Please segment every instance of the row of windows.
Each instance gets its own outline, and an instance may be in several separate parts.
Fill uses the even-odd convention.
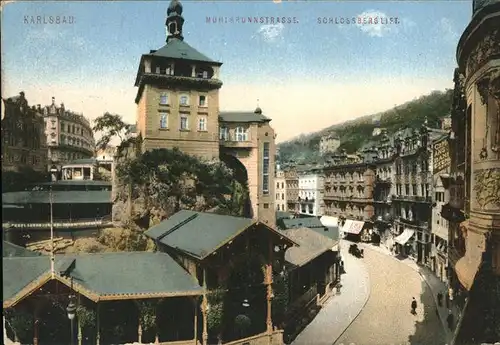
[[[75,134],[83,136],[90,137],[92,136],[90,132],[84,128],[77,125],[76,126],[71,124],[66,124],[63,122],[61,122],[60,127],[61,132],[65,132],[73,134]],[[55,129],[55,125],[51,128]]]
[[[278,189],[280,189],[280,182],[277,182],[276,187]],[[282,181],[281,183],[281,189],[285,188],[284,187],[284,183]]]
[[[430,189],[429,184],[421,184],[420,187],[420,192],[417,184],[412,184],[410,190],[410,185],[405,183],[404,188],[404,194],[403,191],[403,185],[399,184],[396,184],[396,194],[399,195],[406,195],[411,196],[409,195],[418,196],[429,196],[429,191]]]
[[[274,199],[278,200],[282,199],[280,200],[285,200],[285,194],[283,193],[279,194],[281,193],[276,193],[276,198]],[[280,197],[281,195],[281,199]]]
[[[169,127],[169,114],[166,112],[160,112],[160,129],[168,129]],[[207,131],[207,116],[203,116],[198,118],[197,129],[199,131]],[[180,127],[179,125],[180,130],[189,130],[189,120],[188,116],[181,116],[180,119]]]
[[[264,144],[263,142],[263,174],[262,172],[263,177],[263,181],[262,188],[263,194],[269,194],[269,177],[270,155],[270,144],[269,142],[265,142]]]
[[[179,105],[182,106],[189,106],[190,104],[190,99],[189,95],[181,95],[179,98]],[[199,95],[198,98],[198,106],[201,107],[207,107],[208,105],[208,99],[206,95]],[[160,105],[170,105],[170,98],[168,93],[162,93],[160,97]]]
[[[91,148],[90,144],[82,139],[79,138],[67,137],[65,135],[61,135],[60,138],[60,143],[63,145],[70,145],[79,146],[87,148]]]

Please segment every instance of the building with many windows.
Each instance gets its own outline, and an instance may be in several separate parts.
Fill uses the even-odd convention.
[[[286,168],[284,172],[285,176],[286,202],[287,200],[287,211],[291,213],[297,214],[299,211],[299,206],[298,202],[299,194],[299,179],[297,171],[295,168]]]
[[[43,116],[45,124],[45,131],[48,150],[48,169],[61,171],[62,165],[71,161],[78,159],[89,159],[94,157],[95,153],[95,141],[90,123],[82,114],[77,114],[66,109],[62,102],[58,107],[55,102],[55,97],[52,97],[52,101],[51,105],[43,107]]]
[[[288,211],[287,202],[287,198],[286,200],[287,195],[285,173],[284,171],[280,169],[279,164],[276,168],[275,185],[276,185],[275,192],[275,203],[276,211]]]
[[[223,160],[235,171],[240,182],[248,186],[251,206],[246,216],[258,219],[273,227],[275,223],[275,186],[274,182],[275,154],[275,133],[269,123],[271,119],[265,116],[259,108],[252,112],[219,112],[219,91],[222,86],[219,74],[222,63],[213,60],[196,50],[184,41],[183,30],[184,20],[181,2],[173,0],[168,7],[166,22],[167,33],[166,44],[161,48],[142,55],[137,73],[135,84],[138,88],[136,99],[137,109],[137,129],[143,139],[142,146],[143,151],[161,148],[179,148],[182,152],[208,160]]]
[[[370,157],[363,157],[360,155],[349,155],[344,152],[333,156],[328,166],[323,169],[325,178],[325,184],[324,201],[325,205],[324,214],[328,216],[341,218],[343,224],[342,229],[343,233],[359,236],[364,240],[368,241],[371,240],[371,230],[373,226],[372,218],[374,214],[373,199],[373,191],[375,179],[375,170],[373,164],[368,162]]]
[[[299,195],[298,199],[299,207],[299,214],[304,215],[318,217],[323,215],[324,203],[323,199],[324,191],[324,178],[322,172],[318,170],[311,170],[299,175]]]
[[[3,99],[3,116],[1,122],[2,150],[2,171],[14,171],[27,167],[40,172],[45,172],[47,165],[47,154],[46,141],[40,105],[30,107],[23,91],[17,96]]]

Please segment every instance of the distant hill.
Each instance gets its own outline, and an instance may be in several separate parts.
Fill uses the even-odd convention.
[[[422,96],[419,98],[381,113],[364,116],[357,119],[328,127],[318,132],[307,134],[303,134],[291,140],[278,144],[280,160],[282,162],[287,162],[292,160],[298,163],[308,163],[320,160],[319,149],[319,143],[321,136],[331,132],[335,133],[340,137],[341,143],[340,149],[344,149],[349,153],[355,152],[371,140],[373,131],[376,126],[375,122],[379,122],[381,128],[386,128],[389,134],[394,134],[397,130],[406,126],[414,128],[422,125],[426,118],[430,127],[438,126],[440,118],[450,113],[453,90],[449,89],[443,91],[434,91],[428,95]]]

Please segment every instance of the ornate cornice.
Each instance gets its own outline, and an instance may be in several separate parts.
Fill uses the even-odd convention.
[[[473,75],[476,72],[482,67],[490,60],[497,58],[500,58],[500,29],[493,29],[490,27],[489,29],[474,47],[470,53],[467,58],[467,76]]]
[[[497,68],[490,71],[479,80],[476,84],[481,100],[482,104],[485,105],[487,104],[489,96],[493,97],[498,103],[500,100],[500,68]]]

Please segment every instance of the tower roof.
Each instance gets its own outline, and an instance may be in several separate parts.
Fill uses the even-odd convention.
[[[193,61],[209,62],[210,63],[221,65],[222,63],[214,61],[198,51],[185,42],[185,41],[174,38],[161,48],[146,55],[169,58],[174,59],[181,59]]]
[[[167,10],[167,15],[172,15],[170,14],[176,15],[174,14],[181,15],[182,15],[183,7],[179,0],[172,0]]]

